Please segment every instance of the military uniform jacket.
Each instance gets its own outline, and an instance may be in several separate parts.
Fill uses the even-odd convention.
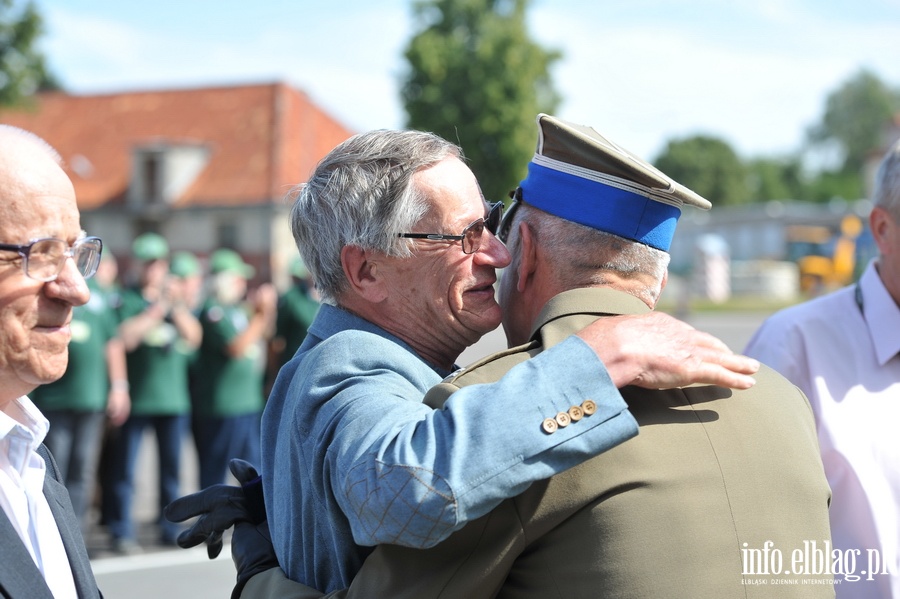
[[[826,564],[830,538],[828,515],[830,492],[819,455],[812,411],[803,393],[774,371],[763,366],[752,389],[740,392],[710,385],[659,391],[628,387],[622,392],[641,428],[638,436],[576,467],[538,483],[458,531],[434,549],[418,550],[382,545],[369,556],[348,591],[331,592],[327,598],[456,599],[555,599],[602,598],[655,599],[822,598],[835,597]],[[648,307],[636,298],[610,289],[570,290],[550,300],[539,318],[532,343],[485,359],[446,380],[426,395],[426,402],[437,408],[460,386],[497,380],[512,366],[559,342],[603,315],[646,313]],[[283,598],[323,596],[290,584],[277,569],[260,576],[260,586]]]

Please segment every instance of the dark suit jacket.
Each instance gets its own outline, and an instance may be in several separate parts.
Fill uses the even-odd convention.
[[[68,557],[79,599],[98,599],[102,596],[95,581],[80,528],[65,487],[59,481],[59,473],[55,461],[45,446],[41,445],[38,452],[45,460],[47,467],[43,491],[57,524]],[[0,511],[0,593],[0,597],[12,599],[54,599],[49,588],[26,548],[21,542],[15,529],[4,513]]]

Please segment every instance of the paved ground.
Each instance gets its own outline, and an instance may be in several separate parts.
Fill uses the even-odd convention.
[[[137,470],[145,474],[138,482],[137,518],[140,523],[139,536],[145,550],[143,554],[126,557],[113,556],[108,550],[108,539],[102,530],[94,529],[86,538],[99,585],[107,599],[228,599],[233,587],[235,575],[227,545],[217,560],[209,561],[203,548],[188,550],[160,546],[156,543],[157,535],[153,524],[156,514],[155,444],[152,437],[147,436],[140,455],[141,467]],[[766,315],[762,313],[707,313],[688,315],[683,318],[697,328],[714,334],[722,339],[734,350],[740,352]],[[458,363],[465,364],[505,346],[505,339],[502,332],[493,332],[464,353]],[[186,443],[184,456],[183,489],[185,493],[196,490],[196,458],[190,443]]]
[[[230,595],[236,579],[226,535],[226,545],[217,560],[209,560],[204,546],[187,550],[160,544],[156,521],[158,515],[157,504],[156,447],[154,437],[149,432],[145,437],[140,451],[138,472],[144,474],[137,481],[135,512],[139,542],[143,552],[129,556],[119,556],[111,552],[108,536],[102,526],[96,525],[91,528],[85,539],[100,588],[106,599],[227,599]],[[183,453],[182,492],[186,494],[197,490],[196,454],[191,439],[185,442]]]

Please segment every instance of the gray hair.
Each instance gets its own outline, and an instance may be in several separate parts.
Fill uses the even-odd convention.
[[[900,140],[891,147],[881,162],[876,175],[873,196],[874,205],[884,208],[900,225]]]
[[[291,231],[304,262],[307,266],[325,303],[335,303],[347,285],[341,262],[341,249],[349,245],[402,257],[411,255],[410,242],[397,237],[399,233],[410,231],[430,209],[429,199],[412,183],[414,174],[449,157],[463,158],[461,148],[435,134],[417,131],[376,130],[354,136],[340,144],[321,160],[309,180],[292,191],[293,203],[290,216]]]
[[[63,166],[64,162],[58,151],[42,138],[31,132],[18,127],[6,124],[0,124],[0,137],[7,136],[13,139],[17,139],[30,142],[42,149],[47,155],[51,159],[59,166]]]
[[[641,243],[557,217],[527,204],[522,203],[514,217],[510,231],[515,231],[520,221],[530,224],[536,242],[544,250],[552,272],[561,287],[567,289],[591,286],[610,286],[620,279],[632,280],[636,284],[625,286],[622,290],[637,297],[652,307],[659,298],[670,258],[669,254]],[[513,257],[513,264],[508,268],[515,268],[518,264],[518,235],[510,233],[509,249]]]

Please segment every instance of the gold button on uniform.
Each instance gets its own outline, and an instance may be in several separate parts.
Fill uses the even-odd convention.
[[[556,415],[555,420],[560,428],[566,427],[570,424],[571,420],[567,412],[560,412]]]
[[[586,400],[582,403],[581,407],[585,415],[589,416],[595,413],[597,409],[596,403],[591,400]]]
[[[555,432],[559,426],[556,420],[552,418],[546,418],[542,424],[542,428],[545,433],[551,434]]]
[[[583,418],[584,412],[582,408],[578,406],[571,406],[568,411],[568,414],[572,422],[577,422]]]

